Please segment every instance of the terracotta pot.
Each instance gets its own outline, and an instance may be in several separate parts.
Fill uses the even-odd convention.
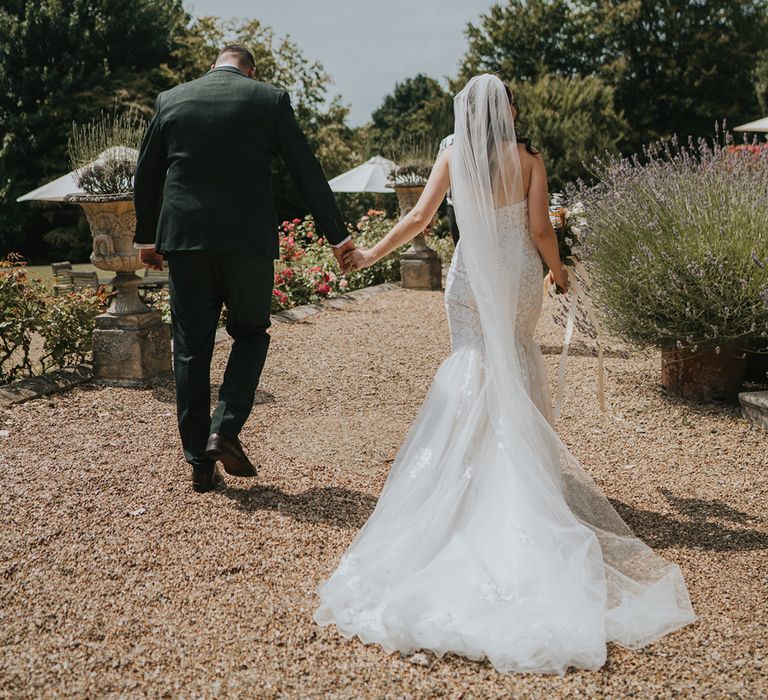
[[[746,364],[746,357],[742,350],[723,349],[718,353],[712,350],[693,352],[687,348],[680,349],[676,348],[662,351],[662,384],[669,394],[695,401],[718,401],[736,402],[744,380]]]

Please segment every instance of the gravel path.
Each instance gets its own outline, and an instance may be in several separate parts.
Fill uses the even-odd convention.
[[[598,672],[569,672],[565,677],[501,676],[486,664],[419,654],[406,660],[340,637],[333,628],[318,628],[312,621],[316,584],[331,572],[340,555],[370,513],[398,447],[449,347],[441,293],[395,290],[338,311],[329,310],[298,324],[275,324],[271,351],[256,407],[241,437],[262,466],[258,482],[227,477],[227,487],[207,496],[192,494],[178,441],[171,383],[146,391],[82,387],[64,394],[19,405],[0,414],[0,465],[4,476],[0,493],[0,697],[435,698],[683,697],[756,698],[768,695],[767,617],[768,481],[766,434],[751,427],[732,408],[700,407],[664,398],[658,387],[658,355],[622,357],[617,347],[607,360],[610,416],[600,415],[594,395],[594,358],[572,357],[560,432],[639,536],[683,568],[699,622],[636,653],[611,646],[607,665]],[[559,331],[544,318],[541,331],[544,345],[557,345]],[[219,381],[229,346],[225,342],[216,347],[214,379]],[[558,357],[546,356],[553,377]]]

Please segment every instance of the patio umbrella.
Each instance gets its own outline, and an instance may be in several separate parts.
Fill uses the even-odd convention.
[[[65,201],[66,196],[72,194],[83,194],[84,192],[77,184],[75,180],[76,171],[73,171],[17,198],[16,202],[31,201],[43,201],[58,202]],[[138,157],[138,150],[120,146],[115,146],[102,152],[93,163],[103,161],[115,155],[115,150],[120,152],[116,155]]]
[[[734,127],[733,131],[742,132],[768,132],[768,117],[766,117],[761,119],[751,122]]]
[[[395,191],[385,184],[392,169],[396,167],[395,163],[380,156],[374,156],[364,163],[350,170],[335,177],[328,182],[334,192],[345,192],[349,193],[358,192],[381,193],[390,193]]]

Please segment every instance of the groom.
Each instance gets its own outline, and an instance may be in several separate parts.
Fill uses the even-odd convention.
[[[227,473],[239,476],[256,476],[256,471],[237,438],[250,413],[269,344],[270,311],[274,277],[273,260],[279,256],[278,224],[274,209],[271,180],[271,160],[279,153],[322,234],[328,239],[343,270],[343,254],[354,247],[321,167],[296,121],[287,92],[256,80],[253,54],[241,45],[226,45],[208,74],[158,95],[154,115],[142,144],[135,176],[136,244],[144,266],[162,270],[164,257],[168,262],[178,425],[185,457],[192,466],[193,490],[203,492],[214,489],[215,462],[220,459]],[[210,365],[222,304],[227,308],[226,328],[233,342],[213,417],[210,413]]]

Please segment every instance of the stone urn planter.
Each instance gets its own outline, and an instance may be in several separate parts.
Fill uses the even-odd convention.
[[[718,353],[713,350],[692,352],[691,350],[674,348],[662,351],[662,383],[668,394],[695,401],[717,401],[736,402],[744,380],[746,364],[745,354],[740,350],[724,348]]]
[[[425,233],[421,232],[416,237],[409,248],[402,254],[400,266],[402,287],[412,289],[435,290],[442,288],[442,267],[439,257],[436,252],[427,245]],[[424,189],[422,185],[414,186],[395,185],[395,190],[399,206],[401,219],[414,207]]]
[[[171,370],[170,331],[159,310],[152,310],[139,299],[138,289],[141,279],[134,273],[143,267],[133,241],[136,220],[132,193],[110,195],[77,194],[68,196],[65,200],[82,206],[89,224],[93,240],[92,264],[99,269],[116,273],[111,281],[116,293],[108,311],[96,317],[93,344],[94,377],[102,383],[117,386],[140,387],[149,386],[157,375]]]

